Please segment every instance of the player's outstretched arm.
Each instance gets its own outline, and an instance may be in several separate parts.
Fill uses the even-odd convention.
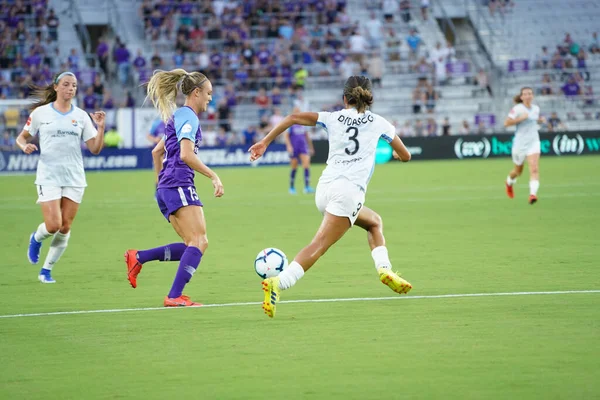
[[[28,131],[24,130],[18,135],[18,136],[16,140],[16,144],[24,153],[29,154],[33,153],[33,152],[38,150],[37,146],[33,144],[27,143],[32,137]]]
[[[251,153],[250,160],[254,161],[261,157],[270,143],[283,132],[290,128],[293,125],[315,126],[318,120],[318,113],[310,112],[302,112],[298,113],[294,113],[287,116],[278,124],[261,140],[247,150]]]
[[[180,142],[180,157],[183,162],[195,171],[211,179],[214,189],[214,193],[215,197],[221,197],[224,193],[223,185],[218,175],[201,161],[194,152],[194,142],[184,137]]]
[[[398,136],[395,136],[390,144],[393,149],[393,157],[403,162],[407,162],[411,160],[411,154],[406,147],[402,141]]]

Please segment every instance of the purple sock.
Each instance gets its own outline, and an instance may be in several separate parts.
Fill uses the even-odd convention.
[[[310,171],[307,167],[305,170],[304,168],[304,175],[305,187],[309,187],[310,177]]]
[[[202,254],[199,248],[190,246],[186,249],[181,258],[179,266],[171,289],[168,296],[170,298],[175,298],[180,297],[185,286],[193,276],[201,260]]]
[[[294,187],[295,178],[296,174],[296,169],[292,169],[290,173],[290,188],[293,189]]]
[[[173,243],[171,244],[151,249],[138,251],[137,256],[138,261],[143,264],[147,262],[156,260],[161,261],[179,261],[187,247],[184,243]]]

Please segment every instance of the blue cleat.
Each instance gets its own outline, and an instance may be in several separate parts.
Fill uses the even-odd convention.
[[[38,277],[38,280],[42,283],[56,283],[56,282],[51,276],[51,271],[46,269],[42,268]]]
[[[298,194],[297,193],[295,188],[290,188],[289,190],[289,194],[294,195]]]
[[[305,187],[304,190],[304,194],[310,194],[315,193],[315,189],[311,187]]]
[[[27,256],[28,256],[28,259],[31,264],[37,264],[39,260],[40,252],[42,244],[42,243],[35,240],[35,233],[31,233],[30,239]]]

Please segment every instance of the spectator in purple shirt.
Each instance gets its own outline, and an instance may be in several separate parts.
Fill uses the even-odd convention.
[[[128,83],[130,70],[130,54],[124,43],[121,43],[116,46],[113,53],[113,57],[118,69],[118,75],[119,81],[121,85],[125,85]]]
[[[112,97],[111,92],[107,89],[105,89],[103,97],[103,103],[102,108],[105,110],[111,110],[115,108],[114,100]]]
[[[138,49],[136,58],[134,59],[133,64],[134,68],[139,71],[141,69],[145,68],[147,63],[144,57],[141,49]]]
[[[55,14],[53,9],[50,9],[48,15],[46,19],[46,24],[48,27],[48,33],[51,38],[54,42],[58,40],[58,31],[59,21]]]
[[[31,49],[29,55],[24,59],[25,63],[27,67],[34,66],[38,67],[41,65],[42,61],[42,57],[38,54],[35,53],[34,49]]]
[[[216,47],[213,47],[211,57],[210,55],[210,60],[213,65],[217,67],[220,67],[223,59],[223,57],[219,52]]]
[[[274,106],[278,106],[282,105],[283,99],[283,97],[278,87],[274,87],[272,90],[271,95],[271,104]]]
[[[338,47],[331,55],[331,57],[335,64],[336,68],[339,67],[340,64],[345,58],[344,54],[341,53]]]
[[[581,94],[581,90],[580,86],[576,83],[573,77],[571,77],[565,85],[561,88],[563,92],[567,98],[572,99]]]
[[[265,44],[261,44],[259,50],[256,55],[257,59],[258,59],[260,64],[263,65],[267,64],[271,55],[271,54],[267,49],[266,45]]]
[[[88,112],[89,113],[95,111],[96,107],[97,99],[96,95],[94,94],[94,90],[93,86],[89,86],[86,91],[85,95],[83,99],[84,110]]]
[[[99,60],[100,67],[104,73],[105,75],[108,72],[107,67],[108,59],[109,47],[104,38],[100,38],[96,50],[96,54]]]

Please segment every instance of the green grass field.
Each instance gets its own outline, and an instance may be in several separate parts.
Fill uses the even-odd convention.
[[[365,204],[382,214],[391,261],[414,286],[410,295],[400,298],[378,281],[363,231],[354,227],[294,288],[283,293],[282,300],[335,299],[395,297],[387,300],[280,304],[274,321],[265,317],[259,304],[215,307],[0,318],[0,399],[425,399],[600,399],[600,293],[425,298],[417,296],[480,293],[600,290],[600,179],[600,157],[562,158],[542,159],[540,201],[534,206],[527,205],[527,178],[520,179],[514,201],[505,198],[503,181],[510,166],[509,159],[390,164],[377,167]],[[28,265],[25,252],[29,235],[41,221],[32,176],[0,177],[2,262],[0,315],[86,310],[160,308],[173,278],[178,263],[147,263],[139,277],[137,290],[129,288],[122,253],[128,248],[148,248],[179,240],[154,204],[152,172],[88,173],[89,185],[65,254],[54,270],[55,285],[42,285],[36,280],[39,266]],[[287,167],[219,169],[227,193],[223,199],[211,198],[210,181],[197,176],[198,192],[205,204],[210,247],[185,293],[206,304],[261,302],[263,294],[252,264],[257,251],[269,246],[282,248],[290,259],[311,239],[321,219],[311,195],[287,195]],[[322,166],[312,168],[315,183]],[[42,262],[49,244],[47,240],[42,251]]]

